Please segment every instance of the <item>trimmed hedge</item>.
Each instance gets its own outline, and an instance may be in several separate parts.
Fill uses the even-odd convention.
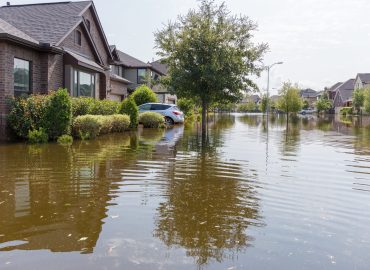
[[[165,122],[163,115],[153,112],[144,112],[139,115],[139,123],[142,123],[145,128],[158,128],[164,126]]]
[[[97,100],[93,98],[87,97],[73,97],[72,99],[71,97],[72,105],[72,111],[73,117],[75,117],[83,115],[110,115],[117,114],[119,110],[120,106],[120,103],[116,101],[106,100]]]
[[[142,86],[137,87],[133,93],[132,96],[137,106],[139,106],[146,103],[154,102],[158,102],[157,96],[156,95],[153,91],[152,89],[145,85],[140,85]]]
[[[137,127],[138,122],[138,118],[139,112],[138,107],[132,97],[129,97],[122,101],[121,105],[120,106],[119,113],[129,115],[130,119],[130,127],[133,128]]]
[[[111,116],[112,124],[111,132],[113,132],[120,133],[129,129],[130,125],[130,118],[128,115],[124,114],[116,114]]]

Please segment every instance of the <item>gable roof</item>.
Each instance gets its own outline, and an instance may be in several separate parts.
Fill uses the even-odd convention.
[[[300,93],[301,97],[308,98],[313,97],[317,97],[317,91],[316,91],[312,89],[304,89],[300,91]]]
[[[370,83],[370,73],[358,73],[356,79],[359,78],[363,84],[365,84]]]
[[[343,82],[338,82],[332,86],[327,90],[330,91],[336,91],[336,90],[339,86],[343,84]]]
[[[155,61],[149,64],[152,66],[152,69],[162,74],[162,75],[166,75],[167,73],[167,65],[161,62],[161,60],[156,60],[158,61]]]
[[[19,5],[13,5],[0,7],[0,18],[6,21],[27,35],[41,43],[47,43],[51,45],[56,45],[70,30],[78,25],[82,20],[81,13],[87,9],[92,3],[91,1],[82,1],[78,2],[63,2],[39,4]]]
[[[17,38],[33,43],[37,45],[39,44],[39,42],[23,32],[4,20],[0,19],[0,34],[5,34],[10,35]]]
[[[352,100],[352,94],[354,90],[354,87],[355,79],[350,79],[338,86],[336,89],[337,92],[336,95],[340,95],[342,102],[346,102]]]
[[[119,58],[119,62],[118,60],[117,63],[129,68],[149,68],[152,66],[140,60],[121,51],[117,49],[115,49],[116,52]]]

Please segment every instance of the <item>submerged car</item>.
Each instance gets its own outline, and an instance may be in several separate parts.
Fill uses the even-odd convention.
[[[300,112],[298,113],[303,115],[316,113],[317,111],[313,109],[304,109],[300,111]]]
[[[170,125],[174,125],[176,123],[183,123],[184,121],[184,113],[174,104],[154,103],[146,103],[139,106],[139,113],[151,111],[152,112],[156,112],[161,114],[164,116],[166,124]]]

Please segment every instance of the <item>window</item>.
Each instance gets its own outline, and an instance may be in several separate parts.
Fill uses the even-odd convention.
[[[94,97],[95,95],[95,76],[96,75],[77,70],[74,70],[73,87],[73,96],[77,96]]]
[[[119,66],[111,65],[110,67],[113,74],[115,74],[119,76],[123,77],[123,70],[121,66]]]
[[[151,108],[151,104],[145,104],[140,106],[139,105],[139,110],[142,111],[150,110]]]
[[[166,110],[171,107],[168,105],[156,104],[152,104],[151,106],[151,110]]]
[[[146,80],[146,69],[138,69],[137,72],[137,83],[140,84],[144,84]]]
[[[75,44],[79,45],[80,47],[82,44],[82,35],[80,31],[79,30],[75,30]]]
[[[91,26],[91,24],[89,20],[87,18],[86,20],[86,25],[89,32],[90,32]]]
[[[17,92],[21,92],[28,93],[31,91],[30,86],[31,82],[30,71],[30,62],[22,59],[14,58],[14,91]]]

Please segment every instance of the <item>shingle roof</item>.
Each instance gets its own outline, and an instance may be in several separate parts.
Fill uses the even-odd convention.
[[[117,48],[116,51],[120,59],[119,63],[127,67],[132,68],[150,68],[151,66],[151,65],[144,62],[119,50]]]
[[[370,73],[361,73],[357,74],[357,75],[364,84],[370,83]]]
[[[39,42],[26,34],[18,29],[7,22],[1,19],[0,20],[0,34],[8,34],[21,39],[37,44],[39,44]]]
[[[303,89],[305,90],[301,90],[300,93],[301,97],[309,98],[310,97],[317,97],[317,92],[315,90],[311,89]]]
[[[126,84],[131,84],[132,82],[118,75],[111,73],[110,76],[111,79],[114,80],[122,82]]]
[[[343,82],[338,82],[332,86],[327,90],[330,91],[336,91],[336,90],[339,86],[343,84]]]
[[[343,102],[346,102],[352,100],[352,94],[354,90],[354,87],[355,79],[350,79],[348,80],[342,84],[336,89],[338,95],[339,93],[341,97]]]
[[[162,63],[161,64],[161,60],[156,60],[158,61],[155,61],[151,63],[150,63],[153,69],[165,75],[167,74],[167,65]]]
[[[40,4],[20,5],[6,6],[0,7],[0,18],[6,21],[29,36],[41,43],[48,43],[52,45],[56,44],[67,34],[70,29],[82,20],[81,13],[93,2],[89,1],[82,1],[78,2],[68,2],[48,3]]]

